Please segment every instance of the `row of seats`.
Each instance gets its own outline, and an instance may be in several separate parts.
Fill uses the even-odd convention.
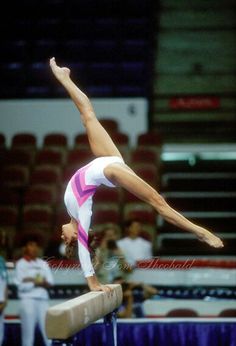
[[[91,152],[88,148],[88,140],[86,134],[80,134],[75,137],[74,148],[68,148],[68,138],[62,134],[51,134],[45,135],[42,148],[38,148],[36,135],[29,134],[17,134],[11,139],[10,149],[7,149],[4,135],[0,136],[0,146],[5,153],[2,157],[1,181],[2,191],[0,201],[0,226],[13,236],[16,230],[27,231],[38,231],[43,234],[48,242],[52,236],[54,240],[60,238],[60,230],[63,223],[68,222],[68,218],[63,201],[63,196],[66,184],[76,169],[92,159]],[[148,238],[153,237],[155,233],[155,220],[156,216],[152,208],[146,206],[127,192],[117,189],[109,189],[101,186],[96,193],[92,223],[97,230],[103,229],[104,225],[110,223],[118,225],[124,219],[131,217],[139,218],[146,226],[149,231],[143,234]],[[161,139],[157,133],[144,134],[139,136],[139,147],[131,150],[128,136],[119,132],[118,124],[113,120],[107,119],[102,121],[103,126],[111,133],[120,150],[126,152],[136,168],[136,172],[155,187],[158,181],[157,164],[161,149]],[[154,143],[158,144],[154,150]]]

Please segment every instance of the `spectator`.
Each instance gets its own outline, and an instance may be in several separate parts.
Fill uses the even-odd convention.
[[[1,255],[0,257],[0,346],[2,345],[4,338],[4,308],[6,307],[7,301],[7,272],[4,258]]]
[[[118,241],[117,243],[119,247],[123,253],[127,262],[132,266],[135,266],[137,261],[141,260],[150,259],[152,256],[152,245],[150,241],[146,240],[140,236],[141,230],[142,232],[142,227],[141,223],[137,220],[128,220],[125,225],[125,229],[127,233],[127,236]]]
[[[122,285],[123,295],[123,300],[120,308],[119,309],[117,314],[118,318],[129,318],[133,317],[140,318],[145,317],[143,307],[143,303],[146,299],[150,299],[154,295],[158,294],[158,290],[155,287],[141,283],[135,282],[126,282],[122,277],[118,277],[114,279],[113,283],[120,284]]]
[[[50,345],[50,343],[46,336],[45,329],[45,318],[48,305],[49,295],[47,290],[53,283],[53,277],[47,262],[39,258],[40,245],[38,236],[30,235],[23,239],[23,257],[16,262],[16,282],[18,290],[18,294],[20,301],[20,311],[22,335],[22,346],[34,346],[34,336],[36,325],[38,325],[44,340],[45,345]]]
[[[101,241],[100,246],[96,248],[95,253],[95,259],[96,273],[99,279],[103,283],[111,283],[115,277],[120,276],[124,278],[126,277],[126,275],[132,271],[132,267],[125,261],[124,255],[120,249],[117,244],[117,235],[118,233],[116,229],[111,227],[107,227],[103,232],[103,237]]]

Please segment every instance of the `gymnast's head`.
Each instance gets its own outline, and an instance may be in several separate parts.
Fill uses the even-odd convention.
[[[75,258],[77,253],[77,238],[78,226],[77,221],[72,218],[71,219],[70,223],[69,223],[62,225],[62,232],[61,237],[64,242],[66,246],[66,257],[71,258]]]

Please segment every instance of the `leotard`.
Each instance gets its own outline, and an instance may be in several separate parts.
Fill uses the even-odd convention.
[[[116,187],[104,176],[104,168],[113,163],[124,163],[123,159],[117,156],[108,156],[106,157],[101,157],[97,158],[78,170],[76,172],[69,181],[65,191],[64,200],[68,214],[78,222],[78,253],[81,266],[85,277],[92,276],[95,272],[91,260],[88,244],[88,233],[90,225],[92,213],[92,198],[98,186],[102,184],[111,187]]]

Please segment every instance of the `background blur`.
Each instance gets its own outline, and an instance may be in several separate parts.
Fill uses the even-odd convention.
[[[201,316],[217,316],[227,308],[236,308],[236,258],[235,254],[236,238],[235,222],[236,218],[236,44],[236,0],[197,1],[175,0],[144,1],[140,0],[115,1],[107,0],[23,0],[16,3],[7,3],[0,24],[1,37],[0,72],[1,77],[0,94],[0,176],[0,221],[2,253],[10,264],[19,256],[21,236],[27,232],[36,232],[42,236],[44,255],[51,244],[60,245],[60,225],[68,220],[63,203],[63,192],[72,172],[92,158],[84,131],[80,123],[79,114],[65,92],[53,78],[48,65],[49,58],[55,56],[59,65],[69,66],[73,79],[92,100],[98,117],[111,135],[132,168],[162,194],[170,205],[195,222],[208,228],[223,239],[225,247],[219,250],[211,248],[194,237],[168,224],[148,206],[122,190],[99,189],[95,198],[92,227],[97,234],[107,225],[117,225],[122,235],[122,223],[129,218],[137,218],[143,225],[143,236],[152,242],[154,254],[159,257],[159,263],[194,261],[194,267],[179,270],[158,268],[158,263],[146,270],[141,266],[133,272],[131,279],[144,281],[157,287],[160,294],[145,303],[146,315],[150,317],[165,316],[173,309],[187,307]],[[78,283],[76,274],[72,272],[70,279],[55,272],[57,283],[51,293],[54,300],[65,299],[77,294],[85,285],[81,276]],[[17,299],[12,281],[8,315],[17,315]],[[10,279],[14,272],[14,265],[9,265]]]

